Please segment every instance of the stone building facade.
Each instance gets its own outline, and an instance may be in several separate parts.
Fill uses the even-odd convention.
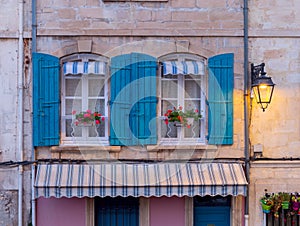
[[[0,158],[2,164],[0,170],[0,204],[1,225],[16,225],[20,217],[25,225],[31,222],[36,225],[47,225],[42,219],[46,210],[51,206],[54,214],[56,205],[75,206],[79,222],[83,221],[85,225],[93,225],[94,217],[93,201],[88,198],[71,198],[69,204],[65,199],[37,198],[32,195],[36,166],[49,162],[95,160],[135,162],[195,162],[238,163],[245,167],[245,151],[250,155],[249,194],[246,198],[240,195],[234,196],[230,201],[230,225],[244,225],[245,202],[249,197],[249,225],[264,225],[259,199],[266,192],[298,192],[298,169],[299,125],[297,100],[299,95],[299,23],[297,9],[300,5],[297,0],[253,1],[221,0],[223,1],[175,0],[119,1],[83,0],[72,2],[66,0],[58,1],[47,0],[15,3],[2,2],[0,21],[1,73],[1,103]],[[206,69],[209,59],[216,55],[232,53],[234,57],[233,74],[233,119],[232,142],[228,144],[210,144],[207,138],[209,123],[209,111],[206,104],[203,114],[204,134],[202,142],[185,142],[177,141],[165,146],[161,139],[154,145],[112,145],[101,143],[91,145],[69,139],[62,140],[62,133],[58,145],[34,145],[33,134],[40,133],[34,125],[34,70],[32,52],[42,53],[58,58],[61,66],[72,59],[93,55],[106,60],[109,70],[114,57],[136,53],[146,54],[156,59],[159,64],[178,56],[202,60]],[[276,84],[272,102],[264,113],[245,88],[245,68],[251,63],[258,64],[262,62],[266,63],[266,71]],[[193,225],[193,198],[187,198],[183,201],[177,198],[168,200],[144,199],[139,204],[151,211],[140,213],[145,220],[140,225],[159,225],[159,219],[154,210],[164,203],[177,205],[186,212],[179,211],[177,225]],[[209,70],[205,69],[204,95],[208,96],[208,78]],[[109,134],[110,112],[109,108],[105,115],[106,130]],[[157,125],[164,126],[161,122],[161,104],[158,108]],[[70,213],[66,213],[59,219],[75,217]],[[103,98],[110,97],[110,90],[106,90]],[[60,115],[66,113],[60,105]],[[15,23],[11,23],[12,18],[18,18]],[[245,29],[250,36],[245,37]],[[249,48],[244,48],[246,40]],[[36,163],[32,169],[31,161]],[[61,68],[59,75],[64,76]],[[19,202],[21,193],[22,206]],[[244,100],[249,101],[245,107]],[[247,14],[249,20],[244,21]],[[18,209],[22,208],[22,216]],[[18,162],[24,162],[20,167]]]

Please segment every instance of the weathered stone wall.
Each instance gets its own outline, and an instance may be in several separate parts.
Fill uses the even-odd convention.
[[[1,54],[3,54],[0,59],[0,101],[0,162],[13,161],[17,161],[16,144],[17,109],[16,106],[17,94],[16,90],[17,84],[17,72],[16,68],[17,62],[17,54],[16,50],[17,42],[16,40],[0,40],[0,44]],[[1,165],[0,170],[0,225],[17,225],[17,191],[17,168],[6,168]]]
[[[266,66],[265,69],[276,84],[272,102],[267,109],[266,112],[262,112],[257,104],[253,101],[251,129],[251,144],[263,144],[263,156],[275,158],[290,157],[296,158],[300,157],[299,151],[300,145],[300,129],[299,108],[300,94],[299,96],[300,80],[299,78],[300,74],[300,24],[299,15],[296,10],[300,7],[300,2],[295,0],[287,2],[282,0],[277,0],[273,1],[249,1],[249,21],[250,47],[249,57],[251,62],[257,64],[265,62]]]
[[[18,50],[19,26],[19,4],[15,1],[10,1],[0,0],[0,47],[1,51],[0,62],[0,133],[0,163],[9,161],[16,162],[20,160],[20,154],[18,150],[17,138],[18,124],[20,119],[17,113],[18,109],[17,105],[18,103],[18,74],[19,54]],[[18,167],[11,167],[1,164],[0,169],[0,225],[7,226],[13,226],[18,225]],[[31,160],[31,100],[24,98],[24,102],[27,110],[24,110],[24,147],[22,150],[24,154],[24,160]],[[23,180],[24,184],[23,195],[23,204],[24,209],[23,214],[24,223],[28,224],[30,217],[31,181],[30,170],[25,169]],[[28,38],[31,26],[31,4],[27,3],[24,6],[24,37]],[[24,69],[23,77],[24,81],[24,94],[28,91],[32,80],[29,76],[29,70],[28,64]],[[30,49],[28,39],[24,43],[26,55],[30,54]]]
[[[17,214],[18,207],[17,205],[18,195],[16,191],[14,191],[0,190],[0,225],[5,226],[13,226],[18,225],[18,212]]]
[[[296,0],[287,1],[281,0],[265,1],[249,1],[249,33],[250,37],[249,50],[249,61],[256,64],[265,63],[266,65],[265,69],[268,75],[272,77],[273,82],[276,83],[272,101],[264,113],[253,99],[251,110],[250,135],[251,145],[261,144],[263,148],[262,156],[268,158],[292,158],[296,159],[300,157],[299,149],[300,147],[300,119],[299,115],[300,87],[300,24],[299,15],[297,11],[300,6],[300,2]],[[259,198],[264,194],[264,188],[271,192],[299,192],[299,161],[287,161],[279,162],[278,160],[269,162],[263,161],[256,161],[251,164],[250,185],[250,225],[263,226],[263,216],[259,202]]]
[[[271,161],[260,161],[252,164],[251,172],[250,187],[250,205],[249,209],[250,215],[250,225],[263,226],[263,216],[262,209],[260,203],[260,199],[265,193],[265,188],[268,193],[274,193],[285,192],[292,193],[299,192],[300,183],[299,182],[300,177],[299,173],[300,167],[300,161],[283,161],[279,162]]]
[[[239,0],[204,1],[200,0],[173,0],[158,2],[103,2],[99,0],[84,0],[74,1],[46,0],[37,2],[37,51],[61,57],[78,51],[78,40],[92,40],[92,51],[109,57],[130,52],[142,52],[158,57],[171,52],[189,52],[209,57],[220,53],[231,52],[235,53],[234,130],[234,145],[226,147],[219,147],[213,155],[217,157],[242,157],[244,152],[243,75],[243,1]],[[254,101],[250,110],[250,144],[263,144],[263,156],[276,158],[287,157],[299,158],[300,140],[299,103],[300,63],[299,58],[300,16],[298,12],[300,5],[299,0],[249,0],[249,62],[257,64],[265,62],[267,72],[276,84],[275,91],[271,104],[264,113]],[[0,125],[0,161],[18,160],[16,143],[17,123],[18,25],[18,6],[16,2],[0,0],[0,47],[1,51],[0,66]],[[24,144],[25,160],[31,159],[31,69],[25,67],[24,76],[25,85],[24,96]],[[5,196],[16,200],[17,178],[17,168],[0,170],[1,190]],[[266,178],[269,184],[276,184],[274,177],[280,169],[275,167],[271,174],[260,174],[262,169],[251,171],[251,183]],[[25,169],[25,218],[30,217],[30,176],[29,169]],[[25,2],[24,15],[25,36],[29,38],[31,27],[31,2]],[[5,219],[3,225],[16,225],[10,219],[11,214],[17,211],[17,206],[12,204],[9,215],[0,204],[1,220]],[[251,184],[251,208],[258,208],[257,197],[263,191]],[[255,217],[257,209],[250,209],[250,225],[260,225],[262,216]],[[40,153],[40,157],[58,157],[58,153],[43,149]],[[155,155],[159,158],[171,153],[147,153],[141,152],[140,156]],[[77,154],[63,152],[64,158],[79,158]],[[25,41],[25,55],[30,55],[30,41]],[[119,156],[125,157],[127,153],[125,149]],[[115,151],[113,157],[118,157]],[[289,173],[288,178],[293,178]]]
[[[251,126],[251,137],[252,144],[263,144],[263,157],[281,158],[284,157],[289,158],[291,157],[296,158],[300,157],[299,149],[300,147],[300,128],[299,107],[300,95],[299,96],[300,83],[299,74],[300,64],[300,39],[296,37],[284,38],[275,37],[270,39],[257,38],[252,40],[251,58],[256,62],[266,62],[266,70],[276,84],[273,97],[272,102],[266,110],[266,112],[262,112],[257,104],[253,101],[253,114]]]
[[[191,0],[185,1],[172,0],[163,2],[105,2],[92,0],[88,1],[82,0],[83,1],[70,2],[65,0],[61,1],[49,1],[43,1],[38,3],[38,7],[39,29],[38,33],[42,35],[80,35],[109,36],[114,35],[130,36],[134,35],[141,36],[150,36],[154,35],[167,36],[171,35],[184,37],[188,35],[197,36],[201,35],[206,36],[210,34],[218,35],[227,34],[231,36],[242,34],[243,20],[242,13],[241,2],[236,0],[228,1],[224,0],[211,2]]]

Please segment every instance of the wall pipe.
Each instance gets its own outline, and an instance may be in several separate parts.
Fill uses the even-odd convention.
[[[21,162],[23,162],[23,73],[24,51],[23,34],[24,30],[23,30],[24,2],[23,0],[19,0],[19,7],[18,11],[19,15],[19,27],[18,31],[19,35],[18,40],[18,80],[17,84],[18,94],[18,104],[17,109],[18,107],[17,114],[18,121],[17,126],[17,141],[19,160]],[[18,168],[18,225],[21,226],[23,225],[23,178],[24,170],[22,165],[20,164]]]
[[[32,226],[36,226],[36,206],[35,191],[34,187],[35,177],[35,165],[37,164],[32,164],[31,169],[31,189],[32,187],[31,196],[31,220]],[[36,43],[37,29],[36,10],[36,0],[32,0],[32,48],[31,46],[32,52],[36,52]],[[32,161],[34,162],[36,157],[34,148],[32,145],[32,150],[31,155]],[[32,79],[33,77],[33,69],[32,71]],[[33,138],[32,140],[32,144],[33,144]],[[33,130],[33,126],[32,125],[32,130]],[[32,132],[33,135],[33,131]]]
[[[244,142],[245,142],[244,146],[245,164],[245,172],[248,183],[250,183],[249,173],[250,169],[250,160],[249,155],[250,157],[249,150],[250,152],[249,145],[249,115],[248,117],[249,109],[249,103],[250,105],[249,96],[249,83],[248,66],[249,62],[248,61],[248,11],[248,0],[244,0],[244,7],[243,11],[244,19]],[[248,184],[247,190],[247,194],[245,200],[245,221],[244,226],[248,226],[249,222],[249,186]]]

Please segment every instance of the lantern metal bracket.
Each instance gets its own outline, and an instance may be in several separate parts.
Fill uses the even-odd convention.
[[[266,74],[265,70],[264,72],[265,63],[262,63],[258,65],[253,66],[255,65],[252,62],[251,67],[251,74],[252,84],[255,83],[255,80],[262,76],[265,76]]]

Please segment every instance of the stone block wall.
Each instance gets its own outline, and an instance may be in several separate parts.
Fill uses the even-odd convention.
[[[38,14],[39,26],[38,33],[42,35],[59,35],[61,34],[86,36],[84,35],[105,36],[115,35],[130,36],[134,35],[141,36],[150,36],[154,35],[165,36],[184,36],[188,35],[195,36],[219,35],[226,34],[232,36],[242,33],[243,23],[242,10],[240,1],[216,1],[208,3],[194,0],[184,1],[171,0],[162,2],[113,2],[91,1],[84,1],[70,2],[65,0],[54,2],[49,0],[38,3]]]

